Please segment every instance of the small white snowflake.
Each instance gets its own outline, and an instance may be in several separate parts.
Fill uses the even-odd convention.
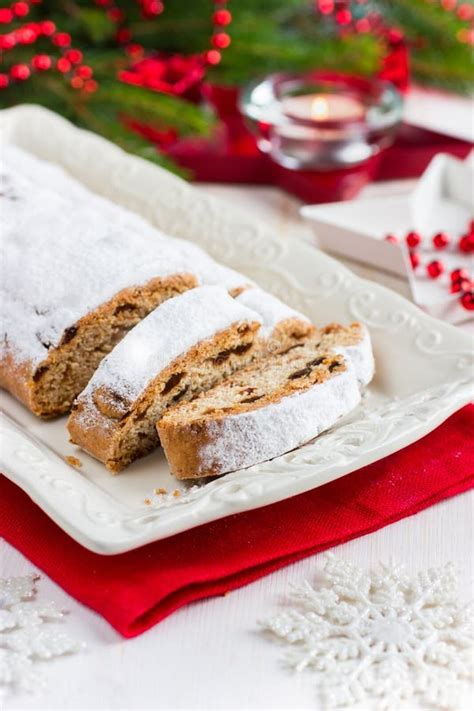
[[[462,605],[456,600],[457,578],[452,564],[422,572],[413,577],[408,576],[403,566],[381,565],[377,571],[366,571],[330,555],[325,558],[324,569],[326,585],[316,589],[307,582],[292,590],[289,609],[264,622],[262,627],[291,645],[286,661],[297,671],[309,668],[315,672],[322,703],[327,708],[359,705],[380,710],[410,708],[416,703],[426,708],[459,709],[472,700],[473,658],[473,626],[472,605]]]
[[[55,625],[45,626],[45,623],[56,622],[63,619],[65,612],[57,607],[53,602],[45,603],[35,603],[37,575],[4,579],[0,578],[0,698],[10,691],[16,690],[31,691],[43,683],[41,675],[37,673],[34,662],[48,660],[69,653],[80,651],[85,645],[73,641]]]

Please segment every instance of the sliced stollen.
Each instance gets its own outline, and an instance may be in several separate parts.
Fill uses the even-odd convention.
[[[353,368],[340,354],[321,350],[313,344],[309,343],[287,353],[273,355],[242,370],[191,402],[172,407],[157,424],[157,430],[172,473],[179,479],[199,478],[219,475],[271,459],[304,444],[328,428],[357,405],[361,398],[359,386]]]
[[[50,417],[68,412],[75,397],[82,391],[100,362],[132,327],[165,300],[201,283],[221,283],[233,293],[247,286],[251,281],[237,272],[217,264],[201,248],[181,240],[169,238],[138,216],[90,192],[58,167],[40,160],[13,146],[4,146],[1,153],[2,271],[1,303],[2,321],[0,364],[0,385],[16,396],[36,415]]]
[[[113,472],[118,472],[136,459],[152,451],[159,443],[155,425],[169,406],[192,398],[251,361],[260,322],[256,314],[230,297],[223,287],[204,286],[189,291],[162,304],[131,331],[102,362],[86,388],[76,400],[68,424],[71,440],[100,460]]]
[[[254,286],[241,291],[235,298],[241,303],[257,312],[262,319],[262,325],[258,335],[260,343],[262,356],[286,351],[315,333],[316,329],[307,317],[292,308],[273,295],[258,287]]]

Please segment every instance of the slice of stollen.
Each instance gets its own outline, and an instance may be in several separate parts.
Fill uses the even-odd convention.
[[[284,354],[273,355],[242,370],[191,402],[171,408],[157,424],[157,430],[172,473],[179,479],[188,479],[213,476],[251,466],[278,456],[307,442],[328,428],[357,405],[361,398],[359,384],[353,367],[343,356],[330,350],[323,351],[313,343],[307,343]]]
[[[256,336],[260,323],[258,315],[234,300],[223,287],[204,286],[193,289],[162,304],[131,331],[102,362],[86,388],[76,400],[68,424],[71,440],[101,461],[113,472],[118,472],[136,459],[149,453],[159,444],[155,423],[172,404],[189,400],[249,363],[253,357]]]

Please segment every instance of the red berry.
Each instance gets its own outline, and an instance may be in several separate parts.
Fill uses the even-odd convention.
[[[460,19],[464,21],[469,21],[473,16],[474,12],[474,8],[466,3],[462,3],[464,4],[459,5],[457,9],[457,14]]]
[[[433,238],[433,244],[436,249],[441,250],[447,247],[450,241],[449,236],[444,232],[438,232]]]
[[[474,310],[474,290],[470,289],[472,290],[466,292],[461,296],[460,301],[462,306],[467,310]]]
[[[18,17],[25,17],[29,12],[29,7],[27,3],[22,1],[18,1],[20,2],[15,2],[12,6],[13,13]]]
[[[83,58],[83,55],[81,51],[76,49],[70,49],[65,54],[65,56],[72,64],[76,64],[81,62]]]
[[[2,36],[0,36],[0,49],[4,50],[8,50],[12,48],[16,45],[16,39],[14,34],[13,33],[9,33]]]
[[[8,75],[4,74],[5,73],[0,73],[0,89],[6,88],[7,87],[9,83],[9,79]]]
[[[340,25],[347,25],[351,22],[352,16],[351,12],[347,9],[342,9],[337,12],[336,12],[335,16],[336,22]]]
[[[93,72],[90,66],[84,65],[82,65],[76,68],[76,74],[83,79],[89,79],[93,76]]]
[[[389,242],[393,244],[398,244],[399,240],[398,239],[395,235],[391,234],[387,234],[385,237],[385,241]]]
[[[467,271],[464,269],[459,268],[454,270],[450,273],[450,277],[452,282],[469,279],[469,275]]]
[[[163,3],[159,0],[148,0],[144,5],[143,10],[143,14],[147,17],[152,17],[158,15],[162,13],[164,9]]]
[[[334,0],[318,0],[318,9],[321,14],[325,15],[329,15],[333,13],[334,11],[334,4],[335,6]]]
[[[62,73],[66,73],[70,71],[71,69],[71,63],[64,57],[62,57],[57,60],[56,65],[57,70]]]
[[[71,37],[69,33],[61,32],[55,34],[52,40],[55,45],[59,47],[68,47],[71,43]]]
[[[21,81],[28,79],[31,73],[29,67],[25,64],[19,64],[13,65],[10,69],[10,75],[13,79]]]
[[[209,64],[214,65],[218,64],[221,60],[221,53],[214,49],[206,52],[205,55],[206,60]]]
[[[474,232],[474,219],[470,220],[468,230],[469,228],[469,232],[472,233]]]
[[[40,23],[40,29],[43,35],[47,36],[51,36],[55,31],[56,27],[55,23],[49,20],[47,20]]]
[[[421,242],[421,237],[418,232],[414,231],[410,231],[407,235],[406,237],[406,241],[407,245],[411,248],[414,248],[418,246]]]
[[[84,80],[80,77],[78,76],[74,76],[71,80],[70,82],[71,86],[75,89],[79,89],[83,88],[84,84]]]
[[[98,86],[98,82],[93,79],[90,79],[85,82],[84,87],[84,91],[88,92],[89,93],[93,93],[97,90]]]
[[[13,19],[13,15],[12,11],[8,8],[1,8],[0,11],[0,24],[6,24],[10,23]]]
[[[40,71],[44,71],[50,68],[52,63],[51,59],[48,55],[42,54],[40,55],[36,55],[32,58],[31,63],[34,68]]]
[[[231,38],[226,32],[221,32],[216,34],[212,38],[212,44],[219,49],[223,49],[229,46],[231,42]]]
[[[225,26],[231,23],[232,17],[231,12],[225,9],[221,9],[214,12],[213,17],[213,23],[216,25]]]
[[[418,253],[414,251],[411,251],[409,256],[410,258],[411,265],[414,270],[419,266],[420,262],[420,257]]]
[[[460,250],[465,253],[471,253],[474,249],[474,234],[465,234],[459,239],[458,246]]]
[[[439,277],[443,273],[445,269],[443,263],[438,260],[433,260],[427,265],[426,269],[427,273],[430,278],[435,279]]]

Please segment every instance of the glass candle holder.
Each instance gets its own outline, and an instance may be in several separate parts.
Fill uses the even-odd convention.
[[[313,170],[321,171],[347,167],[362,163],[392,143],[402,116],[403,103],[400,93],[391,83],[376,79],[368,79],[346,75],[323,72],[311,72],[303,74],[278,73],[251,83],[241,92],[239,106],[251,131],[256,135],[259,148],[270,155],[278,163],[290,169]]]

